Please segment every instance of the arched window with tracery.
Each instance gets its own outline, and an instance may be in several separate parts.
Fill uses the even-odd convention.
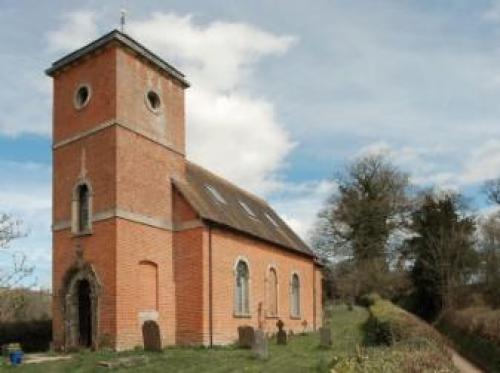
[[[243,260],[239,260],[236,266],[235,275],[235,315],[247,315],[250,313],[249,306],[249,271],[248,264]]]
[[[292,276],[291,285],[291,316],[294,317],[300,317],[300,280],[298,274],[294,273]]]
[[[278,279],[277,274],[275,268],[270,268],[269,271],[267,281],[267,316],[272,317],[276,317],[278,314]]]

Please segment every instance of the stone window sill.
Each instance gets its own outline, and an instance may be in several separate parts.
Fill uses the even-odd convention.
[[[251,318],[251,314],[246,314],[234,313],[233,316],[235,318]]]
[[[92,235],[92,231],[91,230],[87,230],[85,231],[74,233],[73,237],[74,236],[75,237],[81,237],[88,236]]]
[[[299,315],[290,315],[290,318],[294,320],[300,320],[302,317]]]
[[[278,319],[281,317],[278,315],[266,315],[266,319]]]

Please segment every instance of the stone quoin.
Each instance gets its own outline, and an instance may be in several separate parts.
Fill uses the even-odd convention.
[[[301,332],[306,324],[309,330],[320,328],[322,319],[322,280],[321,269],[313,253],[265,201],[243,190],[186,159],[184,94],[189,84],[182,73],[127,35],[115,30],[53,63],[46,73],[53,78],[53,345],[59,349],[106,347],[121,350],[144,345],[144,331],[154,328],[155,346],[180,345],[208,345],[233,343],[238,337],[238,327],[247,325],[274,334],[277,320],[282,319],[290,331]]]

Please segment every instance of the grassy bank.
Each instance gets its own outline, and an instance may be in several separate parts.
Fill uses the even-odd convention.
[[[357,358],[355,362],[350,362],[350,370],[344,368],[345,362],[339,364],[339,371],[355,372],[359,371],[380,372],[451,372],[455,371],[451,358],[446,347],[446,340],[433,328],[421,320],[391,303],[373,295],[370,299],[365,299],[365,305],[369,307],[369,318],[365,324],[365,338],[366,352]]]

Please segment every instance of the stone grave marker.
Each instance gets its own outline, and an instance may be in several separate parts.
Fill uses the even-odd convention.
[[[253,327],[249,326],[242,326],[238,327],[238,344],[240,348],[251,348],[253,345],[255,338],[255,332]]]
[[[254,336],[254,342],[252,345],[252,352],[253,354],[257,359],[264,360],[268,358],[268,341],[266,336],[263,330],[259,329],[255,331]]]
[[[282,320],[281,319],[277,322],[276,326],[278,327],[277,338],[277,344],[282,345],[286,345],[287,343],[287,335],[285,331],[283,330],[284,324]]]
[[[331,347],[332,343],[331,328],[329,327],[320,327],[319,332],[320,330],[320,347],[327,347],[327,348]]]
[[[142,329],[143,335],[144,349],[147,351],[154,351],[158,352],[162,350],[161,336],[158,324],[155,321],[149,320],[144,322]]]

